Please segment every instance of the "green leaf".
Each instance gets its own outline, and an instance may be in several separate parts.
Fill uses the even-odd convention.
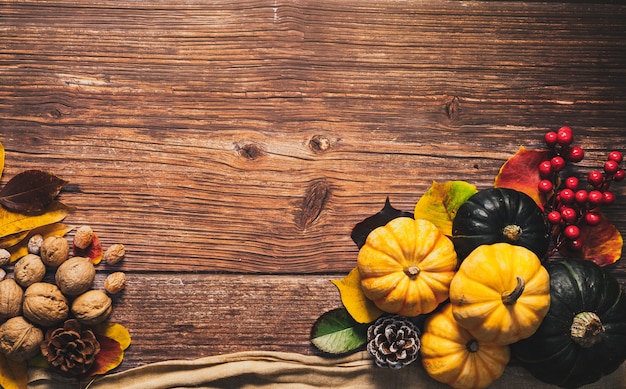
[[[467,199],[477,192],[476,186],[463,181],[452,181],[441,184],[434,181],[432,185],[424,194],[417,203],[415,207],[414,214],[415,219],[424,219],[434,223],[443,235],[452,236],[452,222],[460,206],[467,201]]]
[[[351,317],[345,308],[336,308],[321,315],[314,324],[311,331],[311,340],[312,344],[322,351],[333,354],[342,354],[357,350],[367,342],[367,324],[359,324]]]

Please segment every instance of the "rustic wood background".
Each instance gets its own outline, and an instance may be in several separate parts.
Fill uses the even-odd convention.
[[[482,188],[490,186],[501,164],[522,145],[540,149],[544,132],[569,124],[588,153],[579,171],[600,167],[611,148],[626,151],[626,6],[618,4],[601,4],[520,2],[273,0],[212,1],[70,0],[66,1],[0,1],[0,140],[6,149],[6,166],[1,184],[25,169],[46,169],[70,181],[59,198],[77,209],[65,220],[75,226],[91,224],[105,244],[125,243],[129,253],[120,268],[129,275],[129,288],[116,301],[112,319],[127,326],[134,340],[119,370],[168,359],[191,358],[247,350],[273,350],[315,354],[308,341],[310,326],[322,312],[341,305],[336,289],[328,280],[343,277],[355,264],[357,249],[349,237],[353,225],[381,208],[387,195],[395,207],[410,211],[432,181],[467,180]],[[620,185],[609,216],[621,231],[626,231],[626,185]],[[626,262],[610,267],[626,283]],[[102,266],[97,287],[110,270]]]

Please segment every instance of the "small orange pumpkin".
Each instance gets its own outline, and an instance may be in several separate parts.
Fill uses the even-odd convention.
[[[438,381],[449,385],[456,389],[475,389],[487,387],[502,375],[510,358],[510,351],[509,346],[477,341],[469,332],[458,325],[453,316],[451,304],[448,304],[439,311],[433,314],[426,320],[423,334],[421,338],[421,359],[425,370],[430,377]]]
[[[524,247],[505,243],[497,243],[492,245],[482,245],[475,249],[461,264],[450,286],[450,299],[454,316],[458,323],[479,340],[501,344],[511,344],[531,335],[536,331],[548,311],[550,304],[550,282],[548,273],[535,253]]]
[[[451,240],[442,234],[432,222],[408,217],[399,217],[371,231],[358,254],[357,265],[361,278],[361,286],[365,295],[375,303],[377,307],[386,312],[407,316],[416,316],[420,314],[432,312],[439,304],[448,298],[449,286],[454,275],[457,264],[457,257]]]

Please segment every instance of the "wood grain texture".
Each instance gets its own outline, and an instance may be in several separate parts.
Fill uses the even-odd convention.
[[[620,4],[599,4],[519,2],[273,0],[156,2],[136,1],[0,1],[0,139],[6,150],[6,166],[0,184],[25,169],[46,169],[71,182],[59,197],[77,210],[66,220],[73,225],[91,224],[105,245],[120,242],[128,246],[128,258],[118,267],[131,275],[133,285],[120,300],[114,315],[132,330],[135,341],[122,368],[160,360],[260,348],[311,353],[307,340],[310,324],[325,309],[340,305],[335,289],[324,280],[341,277],[355,265],[356,247],[349,238],[353,225],[380,209],[388,195],[393,205],[408,212],[433,181],[466,180],[482,188],[490,186],[502,163],[520,147],[541,148],[544,131],[570,124],[588,156],[579,166],[584,173],[601,165],[609,149],[626,150],[626,7]],[[626,231],[626,188],[622,185],[614,187],[619,200],[608,215],[621,231]],[[620,262],[611,269],[626,282],[626,264]]]

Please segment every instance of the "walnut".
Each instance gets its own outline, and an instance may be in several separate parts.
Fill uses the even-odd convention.
[[[70,296],[76,296],[90,289],[94,281],[96,272],[95,268],[90,259],[82,257],[72,257],[60,265],[57,270],[55,276],[56,284],[63,293]]]
[[[67,318],[69,311],[68,301],[56,285],[43,282],[39,282],[33,284],[27,288],[24,294],[23,307],[24,316],[29,320],[44,327],[49,327]]]
[[[41,259],[47,266],[51,266],[55,267],[59,265],[68,259],[69,255],[69,245],[66,239],[62,237],[52,236],[45,239],[42,244],[40,251]]]
[[[11,257],[11,253],[8,250],[4,249],[0,249],[0,267],[7,265],[10,261]]]
[[[123,259],[125,255],[125,249],[124,245],[120,244],[114,244],[109,246],[103,255],[103,259],[109,264],[112,265],[117,263]]]
[[[6,271],[4,269],[0,268],[0,281],[5,279],[6,275]]]
[[[90,226],[80,226],[76,231],[73,240],[73,244],[80,249],[84,249],[88,247],[92,243],[94,236],[94,232]]]
[[[71,311],[76,318],[82,323],[88,325],[96,325],[106,320],[110,316],[112,309],[112,300],[103,292],[99,290],[90,290],[76,297],[76,298],[72,304]]]
[[[104,282],[104,287],[107,292],[111,294],[116,294],[123,290],[126,286],[126,278],[125,273],[121,272],[114,272],[107,276]]]
[[[15,361],[25,361],[35,356],[40,350],[40,345],[43,340],[43,331],[27,321],[21,315],[8,320],[0,326],[0,349],[4,354],[8,358]]]
[[[20,315],[22,311],[23,289],[12,279],[6,279],[1,281],[0,282],[0,321]]]
[[[28,254],[21,258],[16,264],[14,268],[14,278],[22,287],[27,287],[36,282],[40,282],[44,277],[46,272],[46,268],[43,262],[39,256],[34,254]]]
[[[28,251],[29,253],[39,255],[40,253],[40,249],[43,243],[43,236],[39,234],[37,234],[32,236],[29,240],[27,245]]]

